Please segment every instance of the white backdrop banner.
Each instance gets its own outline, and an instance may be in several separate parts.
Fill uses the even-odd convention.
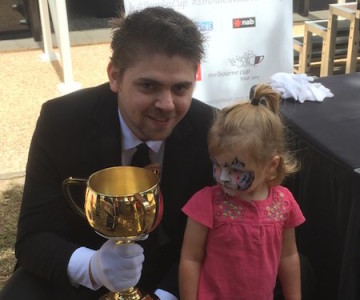
[[[135,10],[140,10],[149,6],[158,6],[171,7],[195,21],[200,31],[204,33],[207,41],[205,46],[206,54],[205,60],[201,62],[197,75],[197,79],[194,97],[202,101],[219,108],[241,101],[247,100],[251,86],[260,83],[266,83],[274,73],[281,72],[293,73],[292,24],[292,1],[288,0],[124,0],[126,14]]]

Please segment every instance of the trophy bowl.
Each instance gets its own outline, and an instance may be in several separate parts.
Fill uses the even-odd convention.
[[[163,201],[159,185],[159,176],[154,172],[150,170],[142,168],[127,166],[118,166],[100,170],[94,173],[87,179],[69,177],[63,181],[63,192],[70,206],[81,216],[86,218],[91,227],[100,235],[108,239],[115,239],[119,244],[131,242],[141,239],[155,229],[161,221],[163,210]],[[71,186],[85,186],[85,196],[83,208],[77,204],[71,191]],[[141,299],[141,296],[135,288],[130,288],[129,290],[115,293],[112,299]]]

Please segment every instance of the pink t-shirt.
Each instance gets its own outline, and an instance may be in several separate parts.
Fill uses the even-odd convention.
[[[267,200],[246,202],[225,195],[221,187],[216,185],[211,187],[207,187],[197,192],[187,203],[182,210],[187,216],[209,228],[206,245],[205,257],[202,265],[198,293],[198,300],[209,300],[213,299],[236,300],[272,300],[280,258],[282,245],[282,235],[283,229],[295,227],[306,221],[297,203],[289,190],[281,186],[271,187]]]

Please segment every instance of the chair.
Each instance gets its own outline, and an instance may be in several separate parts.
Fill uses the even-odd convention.
[[[324,57],[320,73],[320,76],[327,76],[333,74],[334,60],[334,55],[336,42],[336,38],[338,22],[338,17],[342,17],[350,22],[349,28],[348,43],[346,62],[346,66],[345,73],[349,74],[356,71],[356,66],[359,47],[359,8],[358,10],[359,2],[351,2],[353,3],[339,4],[329,4],[329,15],[327,33],[324,46],[323,55]]]
[[[327,20],[317,20],[315,21],[306,21],[304,24],[304,37],[297,37],[293,39],[294,61],[298,65],[294,67],[294,73],[308,73],[315,72],[311,69],[316,65],[322,67],[325,63],[323,53],[326,46],[327,30]],[[336,40],[335,38],[336,49],[334,53],[334,58],[336,61],[345,58],[348,44],[349,26],[349,20],[341,20],[338,25]]]
[[[351,73],[356,71],[359,48],[359,16],[360,12],[356,8],[357,2],[352,3],[340,4],[329,4],[329,15],[328,20],[307,21],[304,25],[304,38],[294,38],[293,47],[298,54],[298,67],[293,69],[295,73],[309,73],[313,63],[320,63],[320,76],[327,76],[333,74],[334,70],[334,63],[342,59],[346,61],[345,73]],[[341,20],[337,19],[340,15]],[[297,58],[294,54],[295,59]]]

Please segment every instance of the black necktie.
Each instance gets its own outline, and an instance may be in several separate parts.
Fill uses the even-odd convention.
[[[149,154],[149,147],[145,144],[147,143],[141,143],[136,147],[137,149],[135,153],[133,155],[131,162],[131,166],[140,167],[142,168],[150,164],[151,162]]]

